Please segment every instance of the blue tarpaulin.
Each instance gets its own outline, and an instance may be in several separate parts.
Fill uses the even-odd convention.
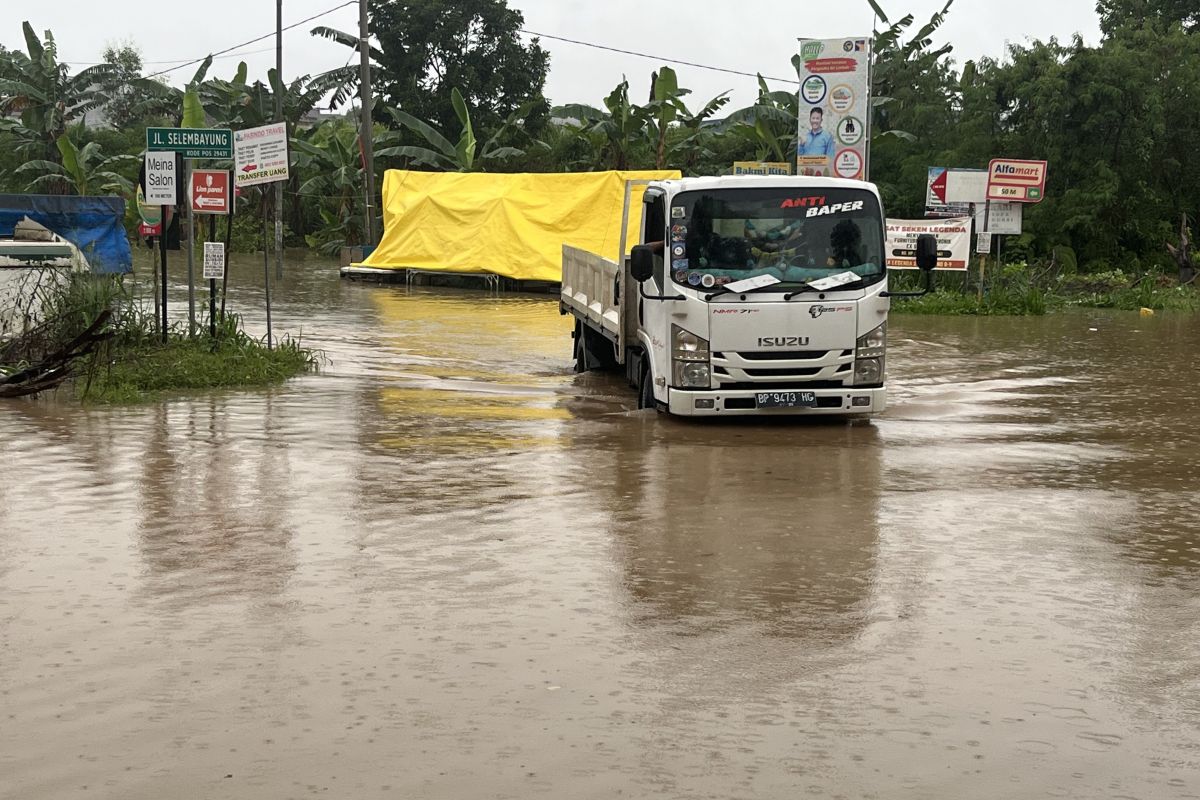
[[[124,226],[125,199],[113,196],[96,197],[0,194],[0,236],[12,237],[16,222],[27,216],[77,246],[88,260],[94,273],[126,273],[132,270],[132,252]]]

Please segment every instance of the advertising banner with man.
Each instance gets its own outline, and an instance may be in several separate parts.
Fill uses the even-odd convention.
[[[970,250],[971,221],[969,217],[934,220],[918,220],[886,219],[886,266],[890,269],[916,269],[916,245],[918,236],[927,232],[936,236],[939,259],[937,269],[962,271],[967,269]]]
[[[836,39],[818,40],[801,39],[798,70],[801,83],[799,91],[799,130],[796,159],[797,175],[866,179],[870,135],[871,105],[869,76],[871,41],[867,36]]]

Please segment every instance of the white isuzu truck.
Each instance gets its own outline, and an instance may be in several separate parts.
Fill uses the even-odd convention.
[[[575,316],[574,338],[576,370],[622,370],[639,397],[639,406],[686,416],[805,414],[870,416],[886,407],[887,319],[891,298],[927,293],[938,255],[935,237],[923,234],[910,254],[926,277],[924,292],[888,292],[883,208],[875,185],[852,180],[779,176],[729,176],[648,182],[643,195],[641,239],[621,265],[564,243],[560,310]],[[625,220],[629,219],[631,187],[627,187]]]

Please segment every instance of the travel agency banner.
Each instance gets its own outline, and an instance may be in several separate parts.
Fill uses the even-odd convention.
[[[867,173],[871,100],[869,91],[871,40],[867,36],[821,40],[800,39],[801,52],[796,64],[801,85],[799,91],[799,131],[796,160],[797,174],[865,180]]]

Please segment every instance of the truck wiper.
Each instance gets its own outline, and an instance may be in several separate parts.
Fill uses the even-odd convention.
[[[729,290],[726,286],[719,287],[714,291],[704,296],[705,302],[711,302],[713,298],[725,293],[740,294],[754,293],[764,289],[769,289],[777,285],[772,283],[771,285],[738,291]]]

